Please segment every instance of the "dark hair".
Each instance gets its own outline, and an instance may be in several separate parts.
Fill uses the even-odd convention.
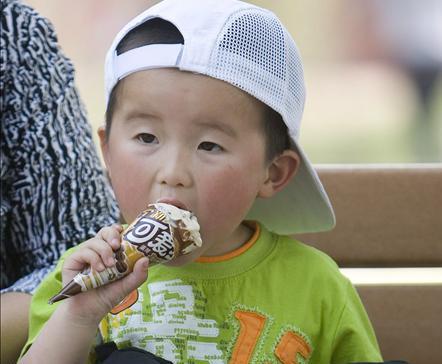
[[[264,113],[263,122],[263,130],[265,135],[266,141],[266,159],[268,163],[285,151],[283,150],[293,149],[292,143],[289,134],[288,129],[282,118],[281,114],[280,114],[269,106],[265,105],[266,108]]]
[[[136,27],[126,34],[116,47],[117,56],[118,55],[133,49],[152,44],[184,44],[184,40],[182,35],[175,25],[167,21],[160,18],[153,18]],[[110,93],[105,115],[106,127],[106,137],[108,137],[110,133],[112,118],[116,107],[118,91],[120,82],[118,82],[114,87]]]
[[[171,23],[163,19],[157,18],[153,18],[136,27],[126,34],[116,48],[117,55],[142,46],[153,44],[184,44],[184,40],[182,35],[178,29]],[[263,129],[266,139],[266,160],[270,161],[287,149],[291,149],[291,143],[287,128],[280,114],[265,104],[265,110],[263,120]],[[120,82],[118,82],[110,93],[105,115],[106,125],[106,139],[110,134],[111,125],[113,115],[117,104]]]

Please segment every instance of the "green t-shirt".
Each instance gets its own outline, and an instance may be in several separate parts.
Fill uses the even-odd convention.
[[[119,347],[132,346],[140,347],[176,363],[325,363],[377,362],[382,360],[373,330],[366,313],[353,286],[339,271],[335,263],[323,253],[290,238],[274,234],[259,225],[254,239],[239,251],[219,259],[194,262],[182,267],[155,266],[150,268],[148,280],[138,290],[138,300],[133,300],[110,313],[100,324],[99,332],[103,341],[115,341]],[[30,345],[57,305],[47,305],[47,300],[61,289],[61,262],[55,271],[41,285],[32,300],[31,311],[30,336],[26,348]]]

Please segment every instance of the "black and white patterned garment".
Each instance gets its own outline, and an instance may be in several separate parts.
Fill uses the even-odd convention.
[[[28,6],[13,0],[2,0],[0,65],[1,127],[1,291],[20,291],[32,293],[41,280],[54,266],[61,254],[68,248],[90,238],[102,227],[118,220],[118,211],[113,195],[104,175],[91,135],[91,130],[74,84],[74,70],[70,61],[61,53],[52,25]]]

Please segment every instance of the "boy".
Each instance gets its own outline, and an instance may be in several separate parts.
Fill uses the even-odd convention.
[[[132,274],[119,281],[48,307],[46,301],[77,273],[89,265],[98,270],[114,264],[111,252],[119,247],[120,226],[104,227],[96,237],[84,243],[61,262],[55,273],[42,284],[33,301],[30,336],[23,362],[85,362],[99,326],[99,341],[116,343],[118,347],[136,346],[176,363],[340,363],[381,360],[370,322],[354,289],[327,256],[282,234],[329,229],[334,225],[334,215],[326,195],[314,171],[296,142],[304,100],[302,67],[294,42],[276,17],[268,11],[239,1],[165,0],[141,14],[125,26],[113,42],[106,59],[106,89],[108,100],[106,127],[99,130],[102,151],[115,193],[125,220],[130,222],[151,202],[166,202],[194,212],[200,222],[203,247],[171,264],[151,267],[147,281],[147,258],[138,261]]]

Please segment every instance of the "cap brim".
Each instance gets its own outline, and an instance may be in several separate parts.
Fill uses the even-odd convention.
[[[301,159],[301,163],[296,174],[286,187],[274,196],[267,199],[261,198],[257,198],[246,219],[257,220],[264,224],[268,229],[279,234],[292,234],[324,231],[332,229],[335,225],[336,220],[330,201],[316,172],[303,151],[297,144],[296,149]]]

